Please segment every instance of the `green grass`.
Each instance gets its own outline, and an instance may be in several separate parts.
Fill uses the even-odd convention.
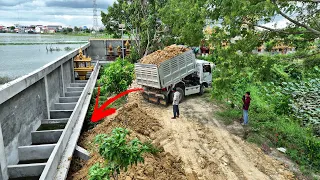
[[[258,113],[254,111],[249,111],[249,132],[246,138],[246,140],[250,142],[255,143],[259,146],[266,143],[268,146],[276,148],[283,147],[287,149],[287,156],[294,162],[298,164],[302,168],[302,172],[308,173],[309,172],[319,172],[320,162],[320,139],[313,136],[312,130],[309,128],[301,127],[299,123],[295,120],[291,119],[284,115],[278,115],[272,112],[268,111],[262,111]],[[241,115],[241,109],[236,109],[228,108],[224,110],[216,113],[220,120],[226,124],[229,124],[233,122],[233,120],[238,119]]]
[[[225,125],[229,125],[233,123],[234,120],[237,120],[242,117],[242,113],[241,110],[229,109],[228,109],[224,111],[218,111],[216,114],[219,120],[221,120]]]
[[[280,111],[286,108],[281,106],[284,102],[281,98],[283,96],[278,96],[270,91],[269,97],[264,91],[261,83],[259,84],[246,84],[245,89],[237,89],[234,96],[240,94],[240,96],[235,98],[239,100],[234,102],[237,106],[233,109],[229,104],[225,105],[225,102],[220,102],[222,111],[215,113],[215,114],[223,123],[227,125],[231,124],[234,120],[238,120],[242,115],[241,102],[241,92],[250,91],[251,95],[251,103],[249,111],[249,126],[245,129],[248,129],[248,134],[245,135],[245,139],[250,142],[255,143],[261,148],[262,143],[274,148],[283,147],[287,149],[286,156],[301,167],[301,172],[307,175],[311,172],[320,173],[320,141],[319,137],[315,137],[311,127],[302,126],[300,122],[293,117],[289,111]]]

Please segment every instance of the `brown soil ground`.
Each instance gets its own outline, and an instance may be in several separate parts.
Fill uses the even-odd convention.
[[[141,63],[146,64],[155,64],[159,66],[161,62],[163,62],[172,58],[180,54],[189,50],[189,49],[184,47],[180,47],[176,45],[173,45],[166,47],[162,50],[159,50],[152,53],[146,56],[141,59]]]
[[[235,135],[231,133],[218,121],[213,116],[218,107],[208,102],[204,97],[192,96],[188,98],[180,104],[180,118],[172,121],[172,107],[162,107],[145,102],[138,93],[129,94],[129,100],[130,104],[118,111],[118,114],[108,119],[94,129],[82,135],[80,145],[93,152],[92,157],[82,168],[81,170],[70,176],[70,179],[87,179],[88,170],[93,164],[102,160],[96,152],[96,149],[92,142],[93,137],[100,133],[109,133],[113,127],[120,126],[127,127],[134,131],[133,135],[144,141],[150,138],[155,145],[165,150],[157,156],[148,154],[145,158],[145,164],[140,164],[129,169],[127,173],[122,173],[121,179],[167,179],[178,180],[182,179],[195,180],[215,180],[236,179],[257,180],[271,179],[282,180],[295,179],[293,173],[289,170],[285,163],[280,162],[265,154],[260,148],[253,144],[247,142]]]
[[[131,132],[128,139],[132,139],[136,137],[144,142],[151,140],[149,136],[162,128],[158,121],[154,118],[146,114],[146,112],[139,108],[137,103],[127,103],[124,107],[119,109],[115,116],[105,119],[105,121],[93,129],[81,135],[79,145],[83,147],[91,152],[91,159],[79,168],[80,170],[70,173],[68,179],[84,180],[89,178],[88,173],[91,166],[98,162],[103,163],[103,158],[99,155],[97,145],[93,143],[95,136],[99,134],[109,134],[113,128],[118,127],[128,128]],[[134,179],[141,180],[148,180],[157,179],[161,180],[174,179],[187,179],[184,170],[182,160],[178,157],[173,157],[170,153],[164,152],[160,145],[154,144],[156,146],[160,149],[162,149],[162,152],[155,155],[147,154],[144,156],[145,160],[145,164],[138,164],[137,166],[133,166],[126,172],[121,172],[119,179],[128,180]]]

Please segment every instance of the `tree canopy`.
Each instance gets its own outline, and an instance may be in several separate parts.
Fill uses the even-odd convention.
[[[162,27],[158,20],[159,18],[158,14],[159,10],[164,4],[167,0],[148,0],[140,1],[122,0],[118,0],[111,6],[109,6],[107,14],[101,11],[102,21],[106,28],[106,32],[115,36],[113,37],[121,37],[121,32],[119,29],[119,24],[124,23],[126,28],[126,33],[134,38],[138,53],[141,55],[146,54],[151,49],[156,49],[155,46],[157,43],[159,38],[157,35],[161,33],[161,29]]]
[[[201,40],[204,36],[202,31],[205,26],[206,19],[206,15],[205,0],[197,0],[190,3],[190,1],[172,0],[168,0],[164,7],[160,11],[160,16],[161,20],[171,31],[171,36],[176,39],[175,43],[184,44],[192,46],[198,46]]]
[[[229,37],[234,37],[239,35],[246,36],[247,30],[251,30],[260,31],[260,41],[266,41],[275,38],[279,38],[284,40],[288,43],[295,45],[302,42],[306,43],[320,36],[320,12],[320,1],[314,0],[249,0],[251,1],[243,0],[239,0],[235,1],[231,0],[208,0],[209,13],[208,18],[221,23],[222,28],[229,33]],[[279,20],[280,17],[289,22],[285,28],[276,28],[278,27],[270,28],[262,24],[272,23],[276,23],[275,19]]]
[[[101,11],[102,21],[106,28],[106,32],[115,36],[113,37],[120,37],[121,33],[118,28],[118,24],[122,23],[126,23],[126,33],[131,35],[135,40],[139,54],[143,55],[169,44],[176,43],[192,46],[198,46],[204,37],[203,30],[208,25],[215,27],[213,40],[227,40],[239,36],[248,40],[252,37],[251,46],[243,46],[243,48],[248,49],[266,42],[277,39],[288,45],[292,45],[303,49],[310,45],[311,41],[320,36],[320,0],[249,0],[194,0],[190,1],[172,0],[145,0],[141,1],[123,0],[117,0],[113,5],[108,8],[107,13]],[[283,28],[267,26],[264,24],[271,23],[276,23],[280,18],[288,22],[287,26]]]

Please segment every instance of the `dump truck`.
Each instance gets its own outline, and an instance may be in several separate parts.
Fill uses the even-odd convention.
[[[153,64],[149,64],[135,63],[135,72],[137,84],[142,86],[145,89],[142,93],[143,96],[147,101],[158,104],[167,105],[172,102],[173,98],[173,94],[172,89],[175,87],[180,94],[179,102],[183,102],[185,96],[194,94],[198,94],[202,95],[205,88],[211,86],[212,82],[212,76],[213,64],[207,61],[201,60],[197,60],[192,50],[187,51],[161,63],[158,65]]]

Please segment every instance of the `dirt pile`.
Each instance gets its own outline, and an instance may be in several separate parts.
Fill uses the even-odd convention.
[[[98,162],[103,163],[103,158],[99,154],[97,145],[93,142],[96,135],[103,133],[109,134],[113,128],[118,127],[128,128],[131,133],[128,139],[132,139],[136,137],[143,142],[150,140],[150,135],[151,136],[162,128],[157,119],[150,116],[142,109],[138,105],[137,103],[127,103],[124,107],[119,109],[116,115],[107,119],[93,129],[81,135],[79,145],[83,147],[91,152],[91,159],[86,162],[79,171],[69,175],[68,179],[84,180],[89,178],[88,173],[91,166]],[[138,179],[145,180],[150,180],[157,179],[161,180],[174,179],[186,179],[186,177],[181,159],[175,158],[169,153],[162,152],[155,155],[149,154],[145,154],[145,163],[130,167],[127,172],[121,172],[119,179],[124,180]],[[163,150],[163,148],[156,145],[159,148]]]
[[[230,134],[220,124],[212,115],[219,107],[207,102],[205,97],[197,97],[187,98],[180,106],[180,118],[176,120],[171,120],[172,112],[172,106],[164,107],[151,104],[147,102],[138,94],[129,94],[128,102],[137,102],[150,116],[155,117],[161,122],[162,128],[150,137],[153,139],[155,144],[160,144],[166,152],[170,152],[175,157],[180,157],[184,164],[184,169],[188,179],[214,180],[221,179],[275,179],[284,180],[295,179],[294,176],[286,166],[286,165],[273,159],[264,153],[255,145],[248,143],[240,138]],[[136,88],[139,86],[133,82],[132,87]]]
[[[171,46],[166,47],[162,50],[158,50],[146,56],[141,59],[141,63],[146,64],[154,64],[158,66],[163,62],[168,60],[172,58],[189,50],[188,48],[183,47],[175,45],[171,45]]]

